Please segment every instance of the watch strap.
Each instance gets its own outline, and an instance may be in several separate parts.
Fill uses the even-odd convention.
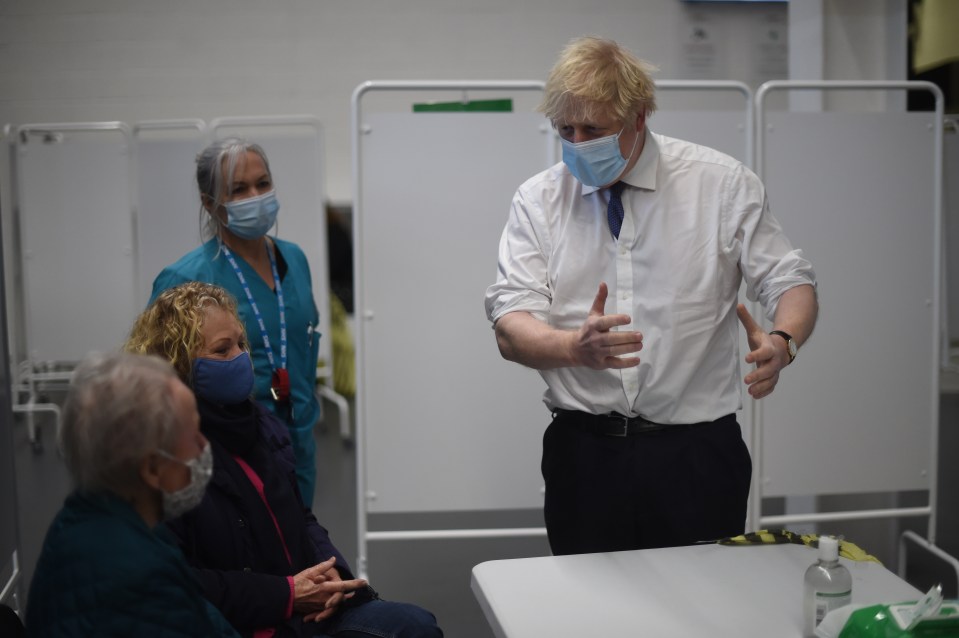
[[[791,335],[781,330],[773,330],[768,334],[773,335],[777,335],[781,337],[785,340],[787,347],[787,354],[789,358],[789,363],[792,363],[796,357],[796,352],[798,352],[798,347]]]

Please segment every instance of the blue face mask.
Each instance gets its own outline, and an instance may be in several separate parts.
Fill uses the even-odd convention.
[[[195,394],[204,399],[217,404],[228,405],[238,404],[249,398],[254,386],[254,376],[252,364],[249,354],[245,350],[231,360],[223,360],[199,358],[194,361],[193,370],[193,389]]]
[[[227,228],[234,234],[243,239],[257,239],[265,235],[275,223],[279,207],[274,190],[262,195],[226,203],[225,207],[227,212]]]
[[[563,153],[563,160],[573,175],[584,185],[598,187],[613,183],[621,176],[628,162],[621,154],[619,144],[620,133],[578,143],[574,143],[561,138]]]

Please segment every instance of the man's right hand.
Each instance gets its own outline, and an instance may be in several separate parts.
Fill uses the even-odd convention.
[[[572,357],[581,365],[597,370],[612,368],[619,369],[634,367],[640,363],[639,357],[628,357],[622,358],[618,355],[639,352],[643,346],[643,334],[637,331],[611,331],[613,327],[631,324],[630,315],[621,314],[605,315],[605,305],[608,295],[608,285],[604,282],[600,285],[586,321],[579,330],[572,345]]]

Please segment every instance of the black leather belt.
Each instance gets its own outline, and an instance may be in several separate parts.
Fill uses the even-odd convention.
[[[682,429],[689,426],[659,424],[640,417],[629,417],[616,413],[602,414],[598,415],[575,410],[557,409],[553,411],[556,418],[561,417],[571,423],[594,433],[609,436],[623,437],[632,435],[649,433],[674,428]]]

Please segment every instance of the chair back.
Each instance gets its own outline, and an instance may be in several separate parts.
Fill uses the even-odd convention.
[[[25,634],[25,627],[20,617],[13,608],[5,604],[0,603],[0,636],[12,638],[22,638]]]

